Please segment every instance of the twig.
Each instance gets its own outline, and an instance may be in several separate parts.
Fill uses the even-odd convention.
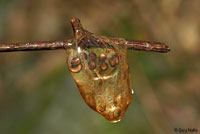
[[[76,38],[63,41],[52,41],[42,42],[24,43],[20,43],[4,44],[0,44],[0,52],[4,52],[21,51],[28,51],[47,50],[66,49],[70,48],[72,45],[74,43],[78,41],[78,43],[81,43],[82,41],[82,47],[94,47],[99,46],[104,47],[105,45],[106,44],[113,43],[117,45],[122,45],[126,47],[129,49],[145,51],[158,52],[169,52],[170,50],[168,46],[164,43],[147,41],[133,40],[129,40],[122,38],[114,38],[103,36],[99,36],[95,34],[91,33],[86,30],[84,30],[78,18],[73,18],[72,21],[71,21],[74,32],[75,37]],[[88,41],[83,41],[81,40],[85,39]]]

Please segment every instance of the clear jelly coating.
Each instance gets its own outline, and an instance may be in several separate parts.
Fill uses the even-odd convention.
[[[132,98],[131,82],[129,73],[129,69],[126,57],[127,53],[127,49],[125,48],[113,45],[112,47],[93,47],[85,49],[80,47],[73,48],[67,49],[67,64],[70,71],[79,89],[81,95],[89,107],[99,113],[108,120],[112,122],[117,122],[121,120],[131,102]]]

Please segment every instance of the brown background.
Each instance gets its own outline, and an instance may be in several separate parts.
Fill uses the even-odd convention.
[[[71,17],[79,17],[84,27],[92,32],[104,35],[118,37],[124,37],[130,39],[136,39],[166,42],[171,47],[171,52],[165,54],[146,52],[128,51],[128,59],[131,70],[132,83],[135,92],[132,103],[121,122],[114,124],[109,122],[88,107],[82,99],[75,84],[66,67],[65,50],[32,52],[0,53],[0,134],[62,134],[66,133],[105,134],[130,134],[134,133],[143,134],[149,133],[156,134],[173,133],[175,128],[195,128],[200,131],[200,55],[200,51],[199,47],[200,41],[200,1],[196,0],[140,0],[117,0],[113,1],[99,0],[73,0],[69,1],[63,0],[0,0],[0,43],[60,40],[73,38],[70,22]]]

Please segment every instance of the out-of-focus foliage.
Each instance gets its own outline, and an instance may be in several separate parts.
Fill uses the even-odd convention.
[[[109,122],[92,110],[86,105],[81,97],[75,84],[66,67],[66,56],[64,50],[52,51],[30,52],[0,53],[0,134],[62,134],[66,133],[97,134],[117,134],[121,133],[128,134],[136,133],[141,134],[149,133],[156,134],[173,133],[174,128],[195,128],[200,131],[200,59],[199,61],[200,51],[199,47],[200,41],[200,1],[196,0],[191,1],[187,0],[146,0],[142,1],[136,0],[118,0],[114,1],[98,0],[84,0],[80,1],[76,0],[67,1],[63,0],[0,0],[0,42],[8,43],[11,42],[24,42],[50,40],[61,40],[73,37],[70,20],[74,16],[80,18],[84,27],[92,32],[105,35],[133,39],[149,40],[166,42],[171,48],[171,52],[164,54],[146,52],[128,51],[128,58],[131,70],[132,83],[135,92],[132,103],[126,113],[125,117],[118,123],[114,124]]]

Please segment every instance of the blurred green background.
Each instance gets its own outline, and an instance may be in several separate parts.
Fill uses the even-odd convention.
[[[66,56],[64,50],[50,51],[24,52],[0,53],[0,134],[91,134],[155,134],[165,134],[174,133],[174,128],[195,128],[200,131],[200,53],[199,45],[200,43],[200,1],[178,0],[117,0],[113,1],[99,0],[73,0],[69,1],[65,0],[0,0],[0,42],[5,43],[60,40],[73,38],[73,36],[70,20],[73,17],[78,17],[85,28],[92,32],[99,34],[116,37],[122,37],[130,39],[135,39],[165,42],[170,46],[171,52],[164,54],[149,52],[128,51],[128,60],[130,67],[133,88],[135,92],[132,103],[129,107],[123,119],[118,123],[113,124],[109,122],[88,107],[83,100],[66,66]]]

